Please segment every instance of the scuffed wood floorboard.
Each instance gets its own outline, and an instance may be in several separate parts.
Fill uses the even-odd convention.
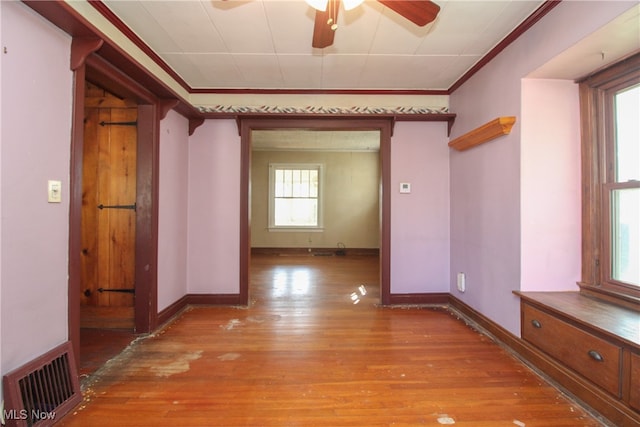
[[[487,337],[471,328],[444,307],[379,307],[378,266],[376,257],[282,257],[265,255],[252,257],[251,304],[249,308],[192,306],[169,325],[151,337],[140,340],[92,377],[85,391],[85,402],[61,421],[60,425],[71,426],[389,426],[449,425],[481,427],[533,426],[601,426],[600,422],[564,396]]]

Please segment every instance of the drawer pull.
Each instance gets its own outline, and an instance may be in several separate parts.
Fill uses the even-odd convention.
[[[531,322],[533,326],[534,327],[540,329],[538,328],[542,328],[542,326],[541,322],[535,319],[531,321]]]
[[[597,351],[595,350],[589,350],[588,353],[589,356],[594,360],[598,362],[603,362],[604,360],[603,356]]]

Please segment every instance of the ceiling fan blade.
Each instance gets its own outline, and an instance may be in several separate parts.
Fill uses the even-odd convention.
[[[312,47],[317,48],[323,48],[333,45],[335,33],[335,28],[331,28],[333,24],[337,24],[337,18],[340,5],[340,0],[329,0],[325,11],[316,10],[313,36],[312,43]]]
[[[419,26],[423,26],[435,20],[440,10],[440,6],[428,0],[377,0],[381,3],[415,24]]]

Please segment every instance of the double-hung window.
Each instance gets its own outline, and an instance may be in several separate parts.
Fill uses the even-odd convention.
[[[294,230],[302,229],[307,230],[320,230],[322,226],[321,196],[322,192],[322,164],[270,164],[269,183],[269,229]]]
[[[583,276],[581,285],[585,289],[636,302],[640,302],[640,54],[581,82],[580,88],[582,110],[583,142]]]
[[[611,175],[604,185],[604,200],[606,236],[604,242],[609,244],[608,252],[610,259],[605,265],[606,279],[640,287],[640,254],[639,250],[640,228],[640,82],[634,86],[613,93],[613,115],[614,131],[612,137],[613,154]]]

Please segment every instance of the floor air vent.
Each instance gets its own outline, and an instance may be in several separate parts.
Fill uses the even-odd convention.
[[[4,407],[1,415],[6,425],[19,427],[30,426],[44,427],[52,425],[64,415],[82,401],[79,383],[71,342],[66,342],[34,360],[5,375],[3,379]]]

